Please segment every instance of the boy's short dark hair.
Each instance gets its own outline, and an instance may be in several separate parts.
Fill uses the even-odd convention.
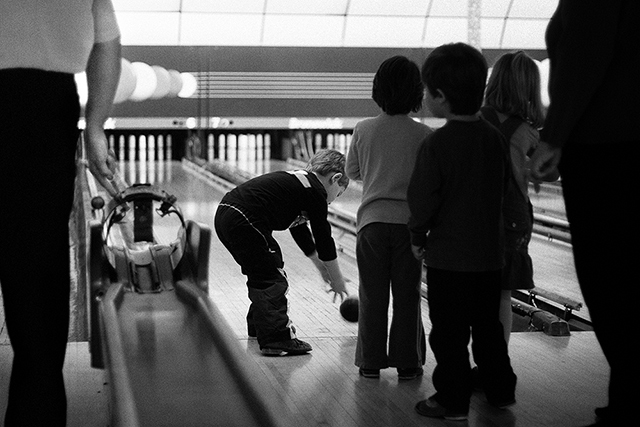
[[[449,102],[452,114],[469,115],[477,113],[482,106],[488,66],[486,60],[478,50],[465,43],[452,43],[440,46],[433,50],[429,55],[422,66],[421,75],[423,82],[432,95],[436,95],[438,90],[442,91]]]
[[[326,176],[332,173],[341,173],[342,175],[338,182],[338,184],[346,189],[350,181],[345,172],[345,166],[346,158],[341,152],[331,149],[321,149],[316,152],[309,160],[305,168],[306,171],[318,173],[323,176]]]
[[[406,114],[419,111],[422,107],[423,93],[423,86],[420,77],[420,72],[418,67],[414,62],[403,56],[398,55],[390,58],[384,61],[380,66],[373,80],[372,98],[383,111],[389,115]]]

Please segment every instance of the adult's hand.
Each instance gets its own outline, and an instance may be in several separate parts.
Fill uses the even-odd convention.
[[[109,114],[118,85],[121,68],[121,52],[120,37],[111,40],[94,44],[86,68],[88,91],[88,97],[85,112],[86,125],[85,132],[85,148],[90,171],[104,188],[113,196],[118,193],[114,180],[116,169],[116,161],[114,153],[109,153],[107,140],[104,131],[104,124]]]
[[[119,191],[115,182],[115,176],[117,169],[117,164],[115,156],[113,152],[108,150],[108,144],[104,132],[101,128],[95,129],[86,128],[85,133],[85,146],[88,165],[90,171],[96,179],[107,191],[113,198]]]

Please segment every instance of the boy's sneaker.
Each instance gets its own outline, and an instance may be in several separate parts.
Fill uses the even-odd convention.
[[[359,374],[364,377],[367,378],[379,378],[380,376],[380,369],[372,369],[359,367]]]
[[[432,398],[420,401],[416,404],[415,409],[419,414],[425,416],[435,418],[443,418],[447,420],[456,421],[463,421],[468,419],[468,413],[457,413],[449,410],[442,406]]]
[[[419,367],[420,368],[397,368],[398,375],[398,379],[401,380],[412,380],[424,374],[423,368]]]
[[[296,355],[305,354],[311,351],[312,349],[311,345],[307,343],[296,338],[284,341],[269,343],[262,347],[261,350],[262,354],[270,356],[279,356],[287,354],[292,355]]]

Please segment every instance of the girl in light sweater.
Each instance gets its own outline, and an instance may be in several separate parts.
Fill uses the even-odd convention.
[[[413,258],[407,226],[409,211],[406,199],[407,188],[419,148],[431,129],[409,117],[409,113],[419,111],[422,105],[423,89],[418,66],[406,57],[395,56],[383,62],[376,73],[373,84],[372,98],[383,111],[376,117],[363,120],[355,125],[345,170],[350,179],[362,181],[363,189],[362,201],[357,213],[357,240],[356,251],[359,274],[359,323],[355,363],[361,375],[367,378],[378,378],[381,368],[396,367],[400,379],[413,379],[421,375],[426,353],[426,343],[421,314],[421,262]],[[388,326],[390,293],[394,302],[390,330]]]

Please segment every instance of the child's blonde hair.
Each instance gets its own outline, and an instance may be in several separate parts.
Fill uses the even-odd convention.
[[[318,173],[323,176],[333,173],[341,173],[342,175],[338,182],[339,185],[345,188],[349,185],[349,179],[346,175],[345,170],[345,162],[346,160],[344,154],[336,150],[330,149],[321,149],[312,156],[305,168],[306,171]]]
[[[494,66],[487,85],[485,96],[485,104],[508,116],[516,116],[529,123],[535,128],[541,128],[544,122],[544,113],[541,99],[540,76],[539,70],[533,59],[522,51],[505,54],[498,59]]]

